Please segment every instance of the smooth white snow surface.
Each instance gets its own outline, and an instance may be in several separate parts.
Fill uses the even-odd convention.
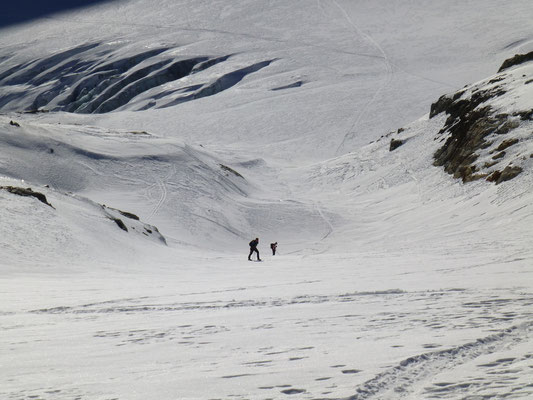
[[[2,30],[0,39],[0,186],[28,187],[45,195],[50,205],[0,189],[1,248],[0,281],[0,398],[5,399],[334,399],[524,399],[533,398],[533,148],[531,120],[519,120],[507,137],[519,140],[491,170],[513,163],[524,170],[517,178],[497,185],[482,180],[464,184],[433,165],[433,155],[447,137],[439,132],[448,116],[424,117],[438,96],[464,88],[465,99],[479,88],[503,87],[507,93],[484,104],[508,114],[532,110],[533,63],[526,63],[494,76],[504,58],[533,49],[532,7],[529,1],[502,2],[344,1],[159,1],[119,1]],[[249,240],[259,236],[262,263],[246,261]],[[182,69],[167,66],[186,59],[186,76],[173,80]],[[390,138],[406,140],[399,149],[389,152]],[[491,161],[490,148],[478,158],[479,165]],[[278,255],[271,256],[267,245],[278,240]],[[78,114],[64,108],[75,97]],[[32,108],[51,112],[20,113]],[[494,148],[505,138],[493,137]]]

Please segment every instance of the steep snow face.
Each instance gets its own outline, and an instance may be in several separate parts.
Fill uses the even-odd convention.
[[[91,43],[61,52],[43,59],[12,67],[2,74],[0,82],[7,90],[0,103],[4,110],[47,111],[66,111],[80,113],[104,113],[123,108],[138,110],[171,107],[180,103],[214,95],[235,85],[248,75],[268,66],[274,60],[269,60],[242,67],[235,70],[219,69],[213,72],[214,66],[228,59],[230,56],[212,57],[180,57],[176,55],[176,49],[156,48],[135,53],[135,49],[114,44]],[[166,83],[176,82],[172,86]]]
[[[128,114],[129,123],[137,128],[148,124],[156,134],[177,136],[189,144],[235,144],[251,152],[258,146],[276,157],[319,160],[348,152],[423,115],[432,101],[443,93],[452,91],[493,72],[501,60],[530,47],[532,38],[528,19],[529,1],[519,1],[509,8],[496,1],[471,3],[455,1],[441,5],[418,1],[408,3],[377,1],[372,2],[322,1],[263,2],[248,0],[230,5],[211,1],[162,1],[154,8],[151,2],[138,0],[104,4],[92,9],[52,16],[23,27],[4,30],[0,42],[5,50],[0,71],[3,110],[20,110],[38,107],[88,113],[158,108],[160,112]],[[97,121],[109,127],[123,128],[124,116],[114,112]],[[497,23],[500,29],[490,29]]]

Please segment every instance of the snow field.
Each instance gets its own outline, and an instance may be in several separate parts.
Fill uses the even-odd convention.
[[[517,178],[496,186],[483,180],[464,184],[432,165],[434,152],[447,136],[438,134],[447,116],[421,117],[438,97],[476,81],[481,88],[507,56],[531,50],[530,2],[518,1],[511,7],[500,2],[428,2],[261,1],[160,1],[157,6],[142,0],[113,2],[3,30],[0,39],[0,144],[0,186],[29,187],[46,195],[53,207],[0,189],[2,230],[0,271],[1,399],[285,399],[460,399],[532,397],[532,197],[530,122],[524,121],[511,133],[521,141],[507,152],[525,168]],[[511,70],[503,82],[509,93],[490,103],[504,113],[530,109],[530,64]],[[118,107],[104,114],[75,114],[59,111],[28,114],[19,112],[36,104],[45,110],[60,107],[82,81],[103,90],[96,96],[79,96],[80,107]],[[166,62],[194,59],[197,72],[153,86],[173,76]],[[249,239],[258,236],[263,263],[247,262]],[[107,83],[96,78],[103,65],[113,71]],[[392,137],[406,142],[394,152],[388,150]],[[267,244],[279,241],[278,255],[271,257]],[[136,79],[144,68],[151,69],[146,80]],[[112,218],[120,219],[129,230],[124,232]],[[141,220],[127,218],[121,211],[136,214]],[[482,153],[480,163],[493,157]]]

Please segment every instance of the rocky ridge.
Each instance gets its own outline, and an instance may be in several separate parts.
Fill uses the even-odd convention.
[[[531,95],[533,66],[533,52],[523,55],[518,55],[505,61],[497,74],[487,79],[466,87],[456,93],[444,95],[431,106],[430,119],[443,112],[449,116],[435,139],[445,143],[434,153],[434,165],[444,167],[445,171],[466,182],[484,179],[497,184],[512,179],[521,173],[526,167],[531,166],[533,134],[533,96]]]

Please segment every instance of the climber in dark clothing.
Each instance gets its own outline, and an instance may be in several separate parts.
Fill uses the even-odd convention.
[[[273,243],[271,243],[270,246],[272,251],[272,255],[275,255],[276,254],[277,244],[279,243],[275,242]]]
[[[250,252],[248,258],[249,261],[253,261],[251,259],[252,254],[255,252],[257,255],[257,261],[261,261],[258,249],[257,248],[259,241],[259,240],[260,239],[256,238],[249,243],[250,248]]]

